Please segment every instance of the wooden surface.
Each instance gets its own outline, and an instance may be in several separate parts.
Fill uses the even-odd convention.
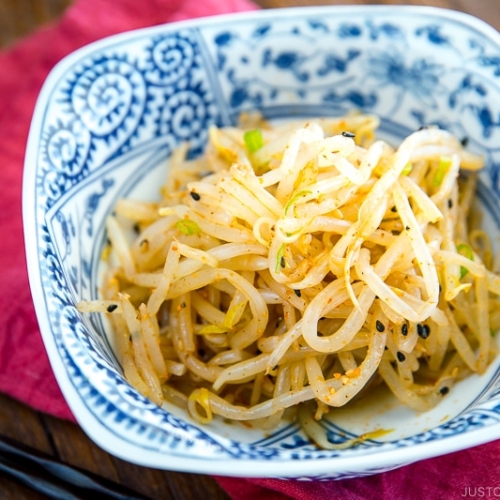
[[[38,413],[11,399],[0,395],[0,434],[15,439],[46,453],[65,463],[73,465],[119,483],[147,496],[152,499],[175,500],[204,499],[216,500],[229,498],[213,479],[208,476],[161,471],[135,466],[114,458],[94,445],[76,425]],[[0,0],[0,45],[5,46],[12,43],[21,36],[27,34],[37,26],[53,21],[69,6],[72,0]],[[437,0],[415,1],[391,0],[366,1],[308,0],[256,0],[261,7],[270,8],[294,6],[338,4],[372,4],[379,3],[391,5],[400,4],[440,6],[467,12],[483,19],[500,30],[500,3],[496,0]],[[45,496],[35,493],[30,489],[0,474],[0,500],[45,500]],[[110,1],[110,9],[114,2]]]

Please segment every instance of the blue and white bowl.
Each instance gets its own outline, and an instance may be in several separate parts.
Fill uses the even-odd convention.
[[[223,16],[167,25],[117,35],[92,44],[68,56],[50,74],[39,97],[31,128],[25,166],[24,211],[30,279],[40,327],[55,375],[73,413],[89,436],[105,450],[131,462],[165,469],[240,476],[294,477],[322,479],[352,477],[388,470],[418,460],[483,443],[500,437],[500,362],[495,362],[483,376],[473,376],[458,384],[436,409],[421,415],[385,400],[373,406],[336,409],[334,419],[323,423],[330,439],[339,443],[379,427],[393,431],[345,450],[327,451],[312,447],[296,425],[284,425],[270,435],[218,422],[203,428],[176,408],[154,406],[125,381],[106,334],[106,326],[98,315],[81,317],[75,306],[79,299],[97,298],[100,255],[104,240],[104,220],[120,197],[152,198],[160,181],[169,155],[180,142],[190,140],[192,156],[202,152],[210,124],[231,125],[243,111],[259,109],[271,120],[302,116],[339,115],[355,109],[381,116],[380,137],[395,143],[423,124],[435,123],[468,140],[470,150],[484,154],[487,162],[478,193],[488,231],[495,236],[500,233],[500,35],[481,21],[457,12],[421,7],[344,6],[268,11]]]

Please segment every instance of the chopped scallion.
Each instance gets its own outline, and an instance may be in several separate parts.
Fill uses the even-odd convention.
[[[458,245],[457,246],[457,252],[472,261],[474,258],[472,248],[467,244],[463,243]],[[469,271],[463,266],[461,266],[460,277],[460,279],[467,275]]]
[[[264,146],[264,140],[260,129],[248,130],[250,131],[245,132],[244,136],[244,140],[247,151],[251,154],[256,152]]]
[[[202,232],[201,231],[201,230],[197,223],[189,219],[180,219],[175,225],[176,228],[181,232],[186,235],[196,235]]]
[[[437,170],[433,180],[433,184],[437,187],[440,186],[450,166],[452,161],[451,157],[447,156],[441,156],[439,162]]]

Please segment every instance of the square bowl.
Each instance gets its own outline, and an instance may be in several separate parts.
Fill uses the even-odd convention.
[[[385,435],[364,439],[355,447],[324,451],[311,444],[296,423],[286,423],[269,433],[226,424],[222,420],[204,427],[168,403],[159,408],[128,384],[112,348],[107,325],[99,315],[81,315],[76,306],[79,300],[98,297],[101,254],[106,241],[105,220],[121,197],[153,199],[170,154],[181,142],[189,141],[192,156],[202,153],[210,125],[234,125],[242,112],[258,110],[272,122],[294,117],[339,116],[355,109],[381,117],[379,137],[395,143],[425,124],[432,123],[468,139],[468,149],[483,155],[487,164],[480,177],[478,199],[484,213],[484,223],[494,242],[500,227],[499,195],[500,127],[495,118],[500,116],[500,35],[480,20],[456,12],[424,7],[334,6],[244,13],[183,22],[120,34],[91,44],[68,56],[51,72],[39,96],[29,136],[24,175],[23,211],[30,282],[42,336],[55,374],[67,402],[84,431],[100,446],[120,458],[142,465],[173,470],[240,476],[333,479],[371,474],[500,438],[500,370],[496,360],[481,377],[474,375],[457,384],[435,409],[421,414],[394,404],[374,408],[340,409],[324,425],[330,441],[339,443],[362,436],[374,428],[392,429]]]

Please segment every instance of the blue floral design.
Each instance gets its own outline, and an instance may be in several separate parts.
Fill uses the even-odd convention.
[[[418,36],[425,36],[429,42],[436,45],[451,46],[448,36],[442,34],[442,27],[438,25],[433,24],[429,25],[420,28],[416,30],[415,34]]]
[[[440,75],[443,71],[442,65],[430,62],[425,59],[418,59],[410,64],[406,63],[407,59],[403,54],[397,51],[381,52],[373,54],[368,60],[368,72],[369,78],[375,79],[381,86],[392,86],[397,88],[401,94],[397,104],[398,107],[401,100],[407,92],[413,94],[418,100],[422,101],[425,105],[435,107],[437,98],[436,94],[443,93],[444,89],[440,82]]]

